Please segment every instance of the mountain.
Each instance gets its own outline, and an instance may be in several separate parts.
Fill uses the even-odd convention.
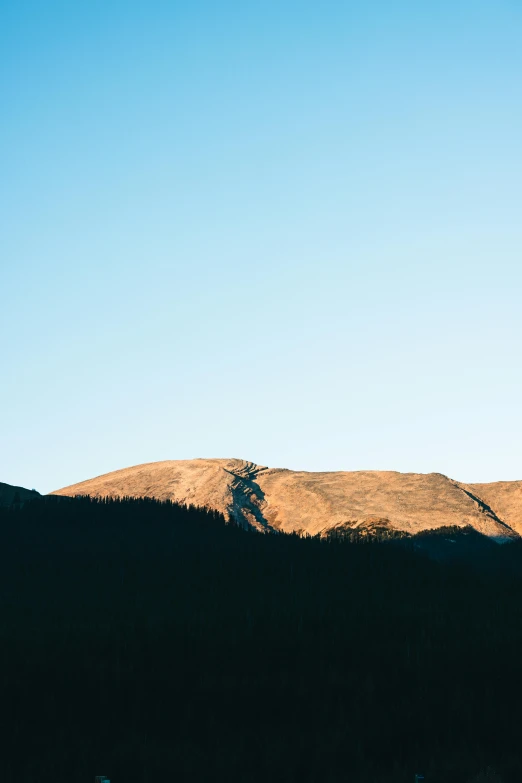
[[[240,459],[193,459],[149,463],[113,472],[57,490],[51,494],[69,496],[82,495],[120,497],[150,497],[212,508],[258,530],[274,530],[323,535],[353,529],[370,531],[376,527],[413,534],[446,526],[471,527],[482,534],[499,541],[517,538],[522,532],[522,482],[499,482],[492,484],[462,484],[438,473],[420,474],[385,471],[331,472],[310,472],[268,468]]]
[[[14,503],[18,503],[41,497],[40,493],[33,489],[30,490],[23,487],[12,485],[0,482],[0,506],[9,506]]]

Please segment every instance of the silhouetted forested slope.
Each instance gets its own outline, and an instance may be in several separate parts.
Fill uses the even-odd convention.
[[[0,506],[9,506],[13,504],[17,505],[26,501],[38,498],[40,497],[39,493],[33,489],[30,490],[19,486],[15,486],[1,482],[0,483]]]
[[[489,570],[432,561],[413,550],[414,543],[358,543],[249,532],[227,524],[217,514],[149,500],[100,501],[51,497],[0,512],[0,684],[0,779],[6,783],[92,783],[94,774],[107,774],[113,783],[229,781],[233,783],[317,783],[321,781],[413,781],[414,772],[424,772],[426,783],[467,781],[491,764],[506,782],[522,779],[519,718],[522,693],[522,607],[521,550],[518,542],[488,550]]]

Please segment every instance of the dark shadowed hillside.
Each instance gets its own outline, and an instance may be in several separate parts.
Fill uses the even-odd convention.
[[[458,783],[470,780],[490,764],[507,782],[521,779],[518,709],[522,695],[522,560],[519,542],[500,547],[487,541],[489,570],[476,569],[458,559],[449,565],[426,558],[419,538],[379,543],[375,536],[354,543],[343,539],[307,538],[277,534],[259,535],[229,524],[216,513],[148,500],[101,501],[51,497],[0,512],[0,608],[2,620],[0,655],[0,724],[2,780],[8,783],[92,783],[94,774],[107,774],[114,783],[143,783],[150,781],[285,783],[411,781],[418,770],[428,783]],[[441,533],[447,547],[458,546],[459,529]]]
[[[32,489],[30,490],[23,487],[12,485],[0,482],[0,506],[9,506],[14,503],[22,503],[28,500],[38,498],[40,495],[36,490]]]

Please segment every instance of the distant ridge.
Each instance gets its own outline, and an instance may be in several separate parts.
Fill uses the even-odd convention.
[[[277,530],[310,534],[327,534],[338,529],[362,529],[380,524],[393,529],[413,534],[446,526],[471,527],[480,533],[498,541],[506,541],[522,535],[522,481],[485,484],[463,484],[438,473],[420,474],[385,471],[331,472],[308,472],[266,467],[240,459],[195,459],[156,462],[123,469],[57,490],[51,494],[70,496],[74,495],[151,497],[176,501],[215,509],[243,524],[259,530]]]
[[[23,487],[12,485],[0,482],[0,506],[8,506],[18,502],[24,502],[31,499],[41,497],[40,493],[33,489],[30,490]]]

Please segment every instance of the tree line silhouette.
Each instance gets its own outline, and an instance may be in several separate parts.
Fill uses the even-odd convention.
[[[477,546],[478,558],[465,557],[471,532],[452,531],[451,552],[460,533],[468,536],[458,558],[428,557],[427,538],[383,541],[336,536],[324,539],[245,531],[212,511],[151,500],[44,497],[17,508],[0,509],[0,779],[5,783],[91,783],[96,774],[106,774],[113,783],[199,782],[262,783],[413,782],[415,772],[423,772],[426,783],[522,779],[519,732],[522,689],[522,546],[518,544]]]

